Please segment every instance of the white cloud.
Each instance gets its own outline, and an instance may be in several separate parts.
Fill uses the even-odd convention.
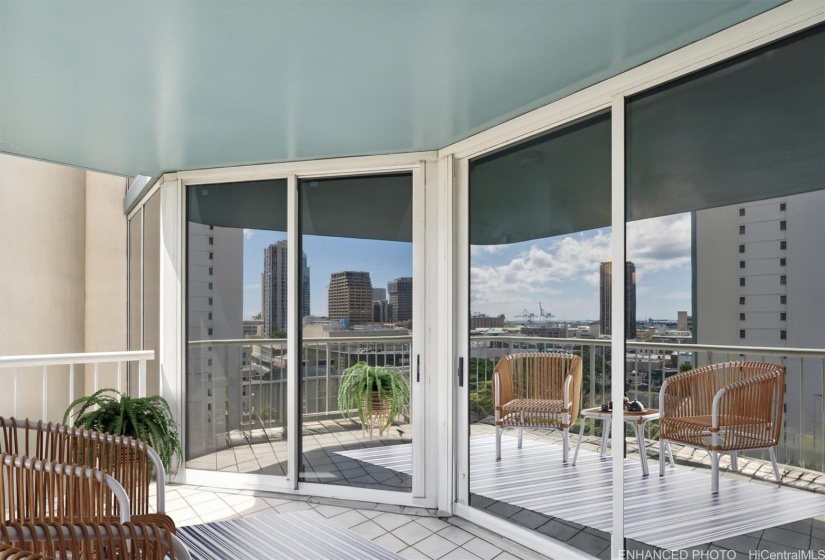
[[[641,278],[644,274],[679,267],[689,266],[691,261],[691,224],[690,213],[676,215],[631,222],[627,226],[627,259],[635,263],[637,271],[637,280]]]
[[[244,229],[243,232],[244,237],[246,240],[250,240],[256,234],[255,230],[249,229]]]
[[[539,291],[546,293],[559,292],[548,287],[551,284],[577,278],[592,283],[594,273],[598,284],[598,269],[601,262],[609,258],[610,248],[610,235],[600,230],[593,235],[587,236],[567,236],[544,247],[533,245],[522,255],[504,264],[496,266],[471,267],[471,283],[473,292],[496,294],[509,293],[529,293]]]

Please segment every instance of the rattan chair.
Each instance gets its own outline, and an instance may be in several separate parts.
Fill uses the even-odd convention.
[[[675,375],[665,380],[660,391],[660,476],[664,476],[664,447],[666,440],[709,450],[711,456],[712,492],[719,492],[719,453],[731,452],[731,469],[737,470],[737,451],[768,449],[772,463],[776,480],[780,483],[780,473],[776,460],[775,447],[778,442],[782,421],[784,394],[785,368],[779,365],[762,362],[726,362],[707,365]]]
[[[3,543],[0,543],[0,560],[55,560],[54,557],[45,556],[41,554],[26,550]]]
[[[189,558],[188,551],[166,524],[131,522],[127,493],[116,479],[102,471],[79,465],[69,465],[12,455],[0,453],[0,509],[5,515],[0,532],[0,542],[51,555],[56,552],[65,559],[70,552],[75,559],[80,552],[87,552],[87,556],[101,558],[110,557],[144,559],[159,559],[167,555]],[[103,550],[109,550],[108,556],[100,555]],[[118,510],[117,521],[113,513],[114,509]]]
[[[518,448],[522,446],[523,431],[524,427],[560,427],[563,431],[563,463],[568,462],[569,446],[569,427],[577,417],[580,403],[582,372],[582,361],[580,357],[572,354],[550,352],[514,353],[502,358],[494,368],[494,396],[496,435],[496,460],[501,460],[501,432],[506,427],[519,427]]]
[[[173,541],[166,529],[154,524],[130,523],[46,523],[42,522],[21,524],[16,522],[0,526],[0,560],[47,560],[73,558],[132,560],[184,560],[192,558],[179,541]]]
[[[82,465],[101,470],[116,479],[125,490],[128,497],[129,511],[132,522],[153,523],[164,526],[171,532],[175,533],[175,525],[172,519],[165,514],[165,473],[157,453],[149,446],[128,436],[116,436],[90,430],[41,421],[7,419],[0,417],[0,452],[24,456],[51,462]],[[109,494],[107,507],[111,514],[108,521],[117,520],[120,504]],[[150,481],[154,473],[156,488],[155,512],[150,511]]]

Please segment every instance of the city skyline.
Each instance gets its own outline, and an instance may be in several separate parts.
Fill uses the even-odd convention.
[[[327,301],[326,288],[333,273],[349,270],[369,271],[374,287],[387,289],[390,281],[400,277],[412,276],[412,243],[403,242],[314,236],[303,236],[302,248],[307,257],[307,266],[311,269],[312,279],[310,283],[310,315],[325,316]],[[264,268],[263,251],[270,245],[286,240],[286,232],[243,229],[243,318],[248,320],[261,311],[262,294],[261,277]]]
[[[470,246],[470,283],[471,311],[496,316],[503,313],[508,321],[513,321],[526,310],[539,316],[539,301],[546,313],[552,313],[552,321],[599,321],[599,269],[602,262],[611,260],[611,227],[555,237],[505,245]],[[689,212],[628,223],[626,235],[627,260],[636,264],[637,321],[648,318],[676,320],[678,310],[692,310],[691,219]]]

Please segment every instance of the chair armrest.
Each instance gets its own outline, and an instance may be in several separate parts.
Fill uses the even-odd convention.
[[[711,431],[718,431],[720,427],[720,409],[726,401],[733,401],[741,406],[741,410],[734,409],[733,414],[746,415],[753,412],[753,404],[746,399],[757,397],[759,389],[766,390],[772,393],[783,376],[782,370],[776,370],[753,376],[747,379],[728,384],[719,389],[713,398],[711,420]]]
[[[565,377],[563,389],[564,401],[564,407],[568,412],[572,407],[572,394],[571,394],[573,378],[573,372],[568,372]],[[574,417],[569,420],[572,422],[576,420]]]
[[[501,377],[498,371],[494,369],[493,376],[493,396],[494,416],[496,424],[501,419],[500,415],[501,399]]]

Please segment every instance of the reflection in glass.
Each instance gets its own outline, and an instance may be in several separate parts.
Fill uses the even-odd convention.
[[[301,244],[303,254],[301,307],[302,362],[300,376],[302,413],[300,481],[409,492],[412,488],[412,402],[405,402],[400,414],[390,418],[370,389],[362,399],[338,395],[345,370],[362,361],[369,367],[391,367],[403,384],[410,384],[413,311],[412,241],[412,174],[402,174],[299,180]],[[362,420],[351,406],[370,407]]]
[[[600,438],[588,436],[580,449],[576,469],[562,463],[562,434],[557,425],[525,429],[521,449],[517,429],[503,431],[501,461],[495,459],[494,369],[503,356],[533,352],[571,353],[582,357],[582,408],[593,408],[610,401],[610,340],[600,337],[611,328],[610,316],[601,317],[600,310],[610,303],[609,283],[600,288],[610,275],[610,114],[599,114],[470,162],[470,331],[469,335],[470,505],[563,541],[597,555],[609,548],[609,536],[600,515],[586,521],[582,516],[585,509],[570,505],[583,502],[576,497],[576,491],[588,490],[587,510],[605,514],[609,523],[612,496],[609,472],[603,471],[597,451]],[[574,448],[583,427],[589,436],[601,436],[601,421],[581,423],[576,417],[570,431],[570,444]],[[528,375],[525,385],[535,384],[539,376],[535,371]],[[586,546],[581,535],[586,526]]]
[[[816,496],[758,484],[774,481],[774,471],[765,448],[776,429],[781,430],[776,451],[784,485],[813,490],[818,486],[798,484],[802,468],[812,469],[817,477],[825,468],[825,451],[822,359],[825,354],[825,253],[825,103],[825,28],[818,27],[627,100],[627,255],[637,266],[638,342],[628,342],[626,377],[629,396],[664,410],[672,418],[689,417],[685,433],[707,422],[707,431],[691,443],[674,432],[671,449],[678,462],[675,468],[665,467],[665,479],[635,480],[630,470],[625,476],[625,516],[639,513],[634,507],[640,497],[658,505],[625,530],[626,538],[664,549],[735,549],[755,555],[786,548],[808,550],[808,540],[796,541],[770,528],[787,523],[811,526],[809,518],[817,514]],[[713,498],[707,446],[712,443],[712,409],[703,412],[698,392],[671,392],[667,387],[684,387],[676,381],[700,373],[707,364],[751,361],[784,366],[786,377],[780,396],[766,391],[748,401],[723,377],[706,383],[709,394],[728,386],[719,406],[722,411],[732,399],[745,408],[718,421],[723,426],[735,415],[736,427],[716,432],[722,454],[719,493]],[[658,458],[658,439],[672,424],[651,423],[644,433],[649,455]],[[683,488],[691,488],[693,498],[672,498]],[[746,508],[746,517],[730,516],[734,508]],[[756,537],[765,529],[772,532],[770,542]],[[774,406],[781,416],[762,414]],[[628,453],[639,450],[629,438]],[[658,402],[664,384],[665,403]]]
[[[187,363],[186,449],[187,468],[285,476],[287,469],[287,409],[286,336],[290,329],[285,320],[287,304],[286,275],[286,179],[243,183],[190,186],[187,192]]]

